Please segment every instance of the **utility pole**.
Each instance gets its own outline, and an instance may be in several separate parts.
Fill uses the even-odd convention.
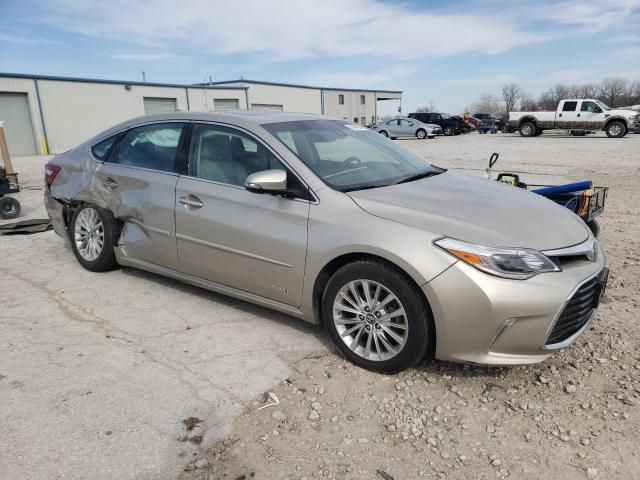
[[[143,83],[146,82],[146,77],[144,69],[142,72],[142,81]]]

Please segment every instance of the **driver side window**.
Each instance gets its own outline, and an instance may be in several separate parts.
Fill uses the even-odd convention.
[[[247,134],[231,128],[216,125],[196,124],[193,131],[190,150],[189,175],[195,177],[231,185],[243,186],[247,176],[258,171],[273,169],[287,170],[270,150]]]
[[[597,113],[601,113],[602,111],[595,102],[589,101],[583,101],[581,105],[581,112]]]

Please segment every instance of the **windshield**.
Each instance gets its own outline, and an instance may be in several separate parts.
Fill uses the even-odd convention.
[[[599,100],[595,100],[598,105],[605,110],[612,110],[608,106]]]
[[[339,120],[305,120],[265,124],[261,125],[282,142],[319,177],[332,188],[343,192],[362,189],[386,186],[422,176],[440,173],[444,170],[431,165],[424,160],[369,129]]]
[[[444,119],[449,119],[452,117],[449,114],[443,113],[442,112],[441,117]]]

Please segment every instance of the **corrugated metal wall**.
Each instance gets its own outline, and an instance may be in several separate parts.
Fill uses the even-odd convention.
[[[48,152],[53,154],[64,152],[101,131],[125,120],[145,114],[144,97],[172,99],[179,110],[214,110],[214,99],[235,99],[240,108],[246,108],[246,93],[243,89],[140,85],[133,84],[97,83],[79,81],[5,77],[0,77],[0,92],[16,92],[26,94],[31,116],[32,132],[38,153],[45,154],[44,139],[44,130],[46,130]],[[38,87],[41,109],[39,108],[36,81]],[[44,128],[40,119],[44,117]]]

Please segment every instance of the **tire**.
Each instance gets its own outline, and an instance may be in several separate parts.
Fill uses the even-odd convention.
[[[427,135],[425,130],[423,129],[418,129],[416,132],[416,137],[419,139],[425,139]]]
[[[537,128],[535,124],[531,122],[525,122],[520,125],[520,135],[524,137],[533,137],[537,131]]]
[[[418,363],[435,349],[433,320],[424,295],[403,272],[394,267],[375,260],[361,260],[343,266],[331,277],[325,289],[322,300],[322,313],[323,323],[337,346],[350,361],[363,368],[377,372],[392,373],[406,369]],[[365,306],[364,284],[360,282],[366,282],[371,298],[379,287],[378,304],[386,302],[390,295],[394,298],[378,310]],[[383,318],[391,313],[398,312],[402,307],[404,314],[397,314],[382,323],[376,318]],[[354,285],[361,301],[357,301],[349,285]],[[340,305],[350,308],[351,312],[341,311]],[[343,323],[336,324],[335,317],[343,319]],[[353,305],[359,305],[358,310],[361,314],[355,312]],[[357,341],[353,351],[350,345]],[[385,347],[384,341],[390,346],[391,350]],[[351,300],[347,301],[341,292]],[[384,340],[375,341],[376,337]],[[403,343],[395,341],[399,338]],[[388,333],[389,329],[394,336]]]
[[[539,136],[543,133],[543,129],[539,128],[538,129],[537,127],[536,132],[534,136]]]
[[[444,135],[447,136],[451,136],[455,135],[455,129],[452,127],[445,127],[444,130]]]
[[[19,215],[21,210],[21,206],[18,200],[10,196],[0,197],[0,218],[5,219],[14,219]]]
[[[79,262],[85,269],[95,272],[109,271],[118,267],[113,249],[120,235],[120,226],[111,212],[92,204],[85,204],[76,209],[72,217],[69,227],[69,236],[74,254]],[[102,240],[101,248],[99,245]]]
[[[620,138],[625,136],[627,132],[626,125],[620,121],[614,120],[609,123],[606,127],[606,133],[608,137],[613,138]]]
[[[387,137],[389,137],[388,133],[385,131],[383,130],[379,132],[382,136]]]
[[[588,222],[587,223],[588,227],[596,238],[598,237],[600,230],[599,223],[595,219]]]

